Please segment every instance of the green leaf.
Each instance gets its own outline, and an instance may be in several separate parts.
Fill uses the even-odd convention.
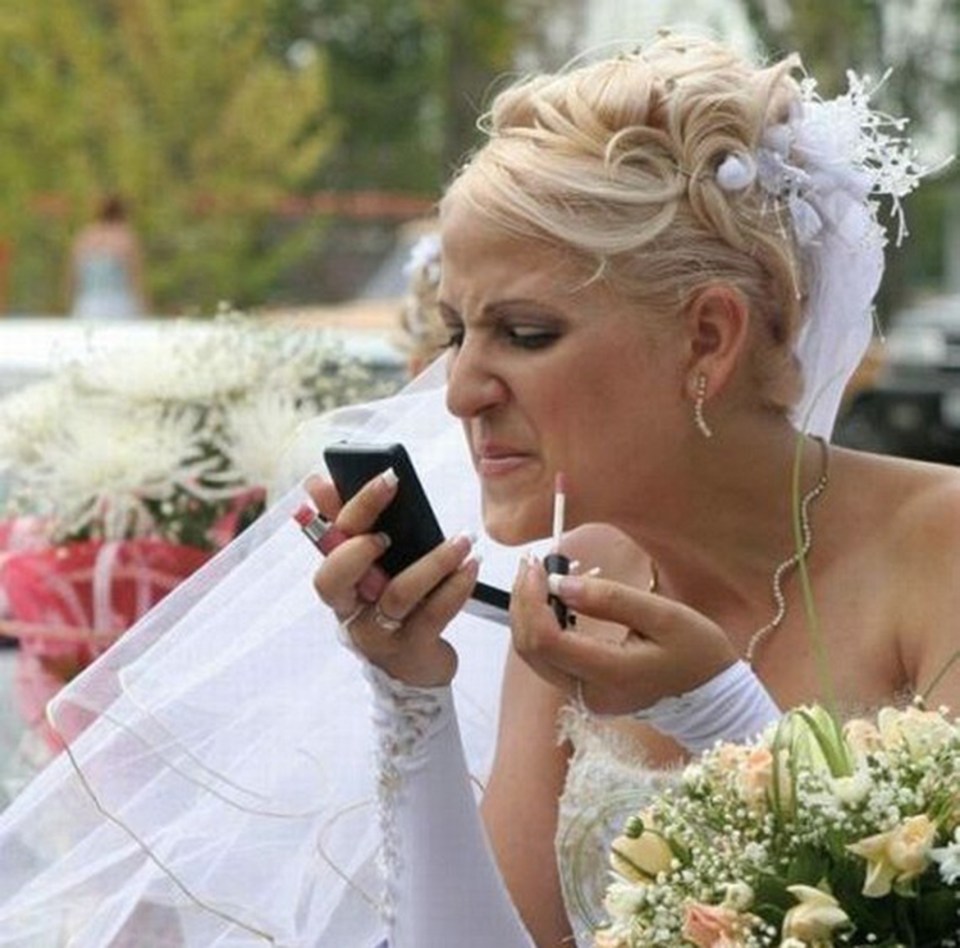
[[[828,874],[830,863],[828,856],[821,851],[813,847],[803,847],[797,852],[796,856],[791,862],[786,881],[787,885],[803,884],[808,886],[817,887]]]
[[[957,935],[960,924],[957,913],[960,903],[954,890],[938,884],[937,888],[919,892],[915,905],[917,943],[923,948],[938,948],[946,937]]]

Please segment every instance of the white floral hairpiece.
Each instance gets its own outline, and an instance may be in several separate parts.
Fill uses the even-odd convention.
[[[408,260],[403,269],[404,276],[409,279],[420,273],[429,283],[434,284],[439,283],[441,245],[439,233],[429,233],[421,236],[412,247]]]
[[[900,200],[915,189],[926,172],[904,131],[907,122],[871,108],[870,98],[884,81],[871,88],[868,80],[848,71],[848,92],[831,100],[823,100],[816,91],[816,81],[810,78],[801,81],[801,94],[786,122],[767,127],[754,154],[738,150],[727,155],[716,170],[716,183],[727,192],[740,192],[756,184],[788,211],[795,236],[803,254],[806,320],[795,349],[805,377],[805,395],[794,411],[794,422],[807,431],[829,437],[846,382],[861,359],[872,334],[872,305],[883,271],[883,249],[887,243],[887,231],[879,219],[881,201],[889,197],[898,222],[897,243],[907,234]]]

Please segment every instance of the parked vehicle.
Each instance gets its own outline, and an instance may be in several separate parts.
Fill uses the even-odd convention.
[[[960,463],[960,299],[960,295],[931,298],[900,312],[880,348],[880,361],[872,381],[852,394],[838,422],[835,439],[839,443],[862,449],[952,463]]]
[[[149,319],[96,323],[84,322],[61,317],[8,317],[0,318],[0,396],[57,372],[63,365],[89,352],[91,340],[95,338],[98,348],[127,347],[141,339],[150,340],[169,323],[170,319]],[[298,329],[313,328],[340,342],[346,354],[363,362],[377,378],[399,385],[403,380],[405,368],[404,356],[394,343],[400,303],[393,300],[383,301],[377,300],[340,304],[285,312],[267,317],[272,321],[287,324]]]

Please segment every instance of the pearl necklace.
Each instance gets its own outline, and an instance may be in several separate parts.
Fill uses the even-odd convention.
[[[815,484],[801,499],[799,507],[800,548],[777,565],[773,573],[771,582],[775,611],[771,620],[752,634],[747,644],[744,654],[745,661],[752,666],[756,651],[765,639],[782,624],[786,616],[787,604],[782,588],[783,579],[810,553],[813,537],[809,514],[809,509],[812,503],[824,493],[829,483],[828,471],[829,453],[826,441],[817,437],[822,459],[821,475]],[[650,562],[651,576],[648,588],[650,592],[659,592],[659,574],[655,561]]]

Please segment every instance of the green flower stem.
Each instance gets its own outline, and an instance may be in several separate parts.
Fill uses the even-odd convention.
[[[836,692],[825,645],[816,609],[812,586],[803,549],[803,534],[801,514],[801,472],[803,453],[806,437],[801,433],[797,438],[793,469],[791,494],[794,540],[798,554],[798,575],[807,623],[808,629],[814,649],[820,682],[824,697],[823,704],[835,720],[839,720]]]

